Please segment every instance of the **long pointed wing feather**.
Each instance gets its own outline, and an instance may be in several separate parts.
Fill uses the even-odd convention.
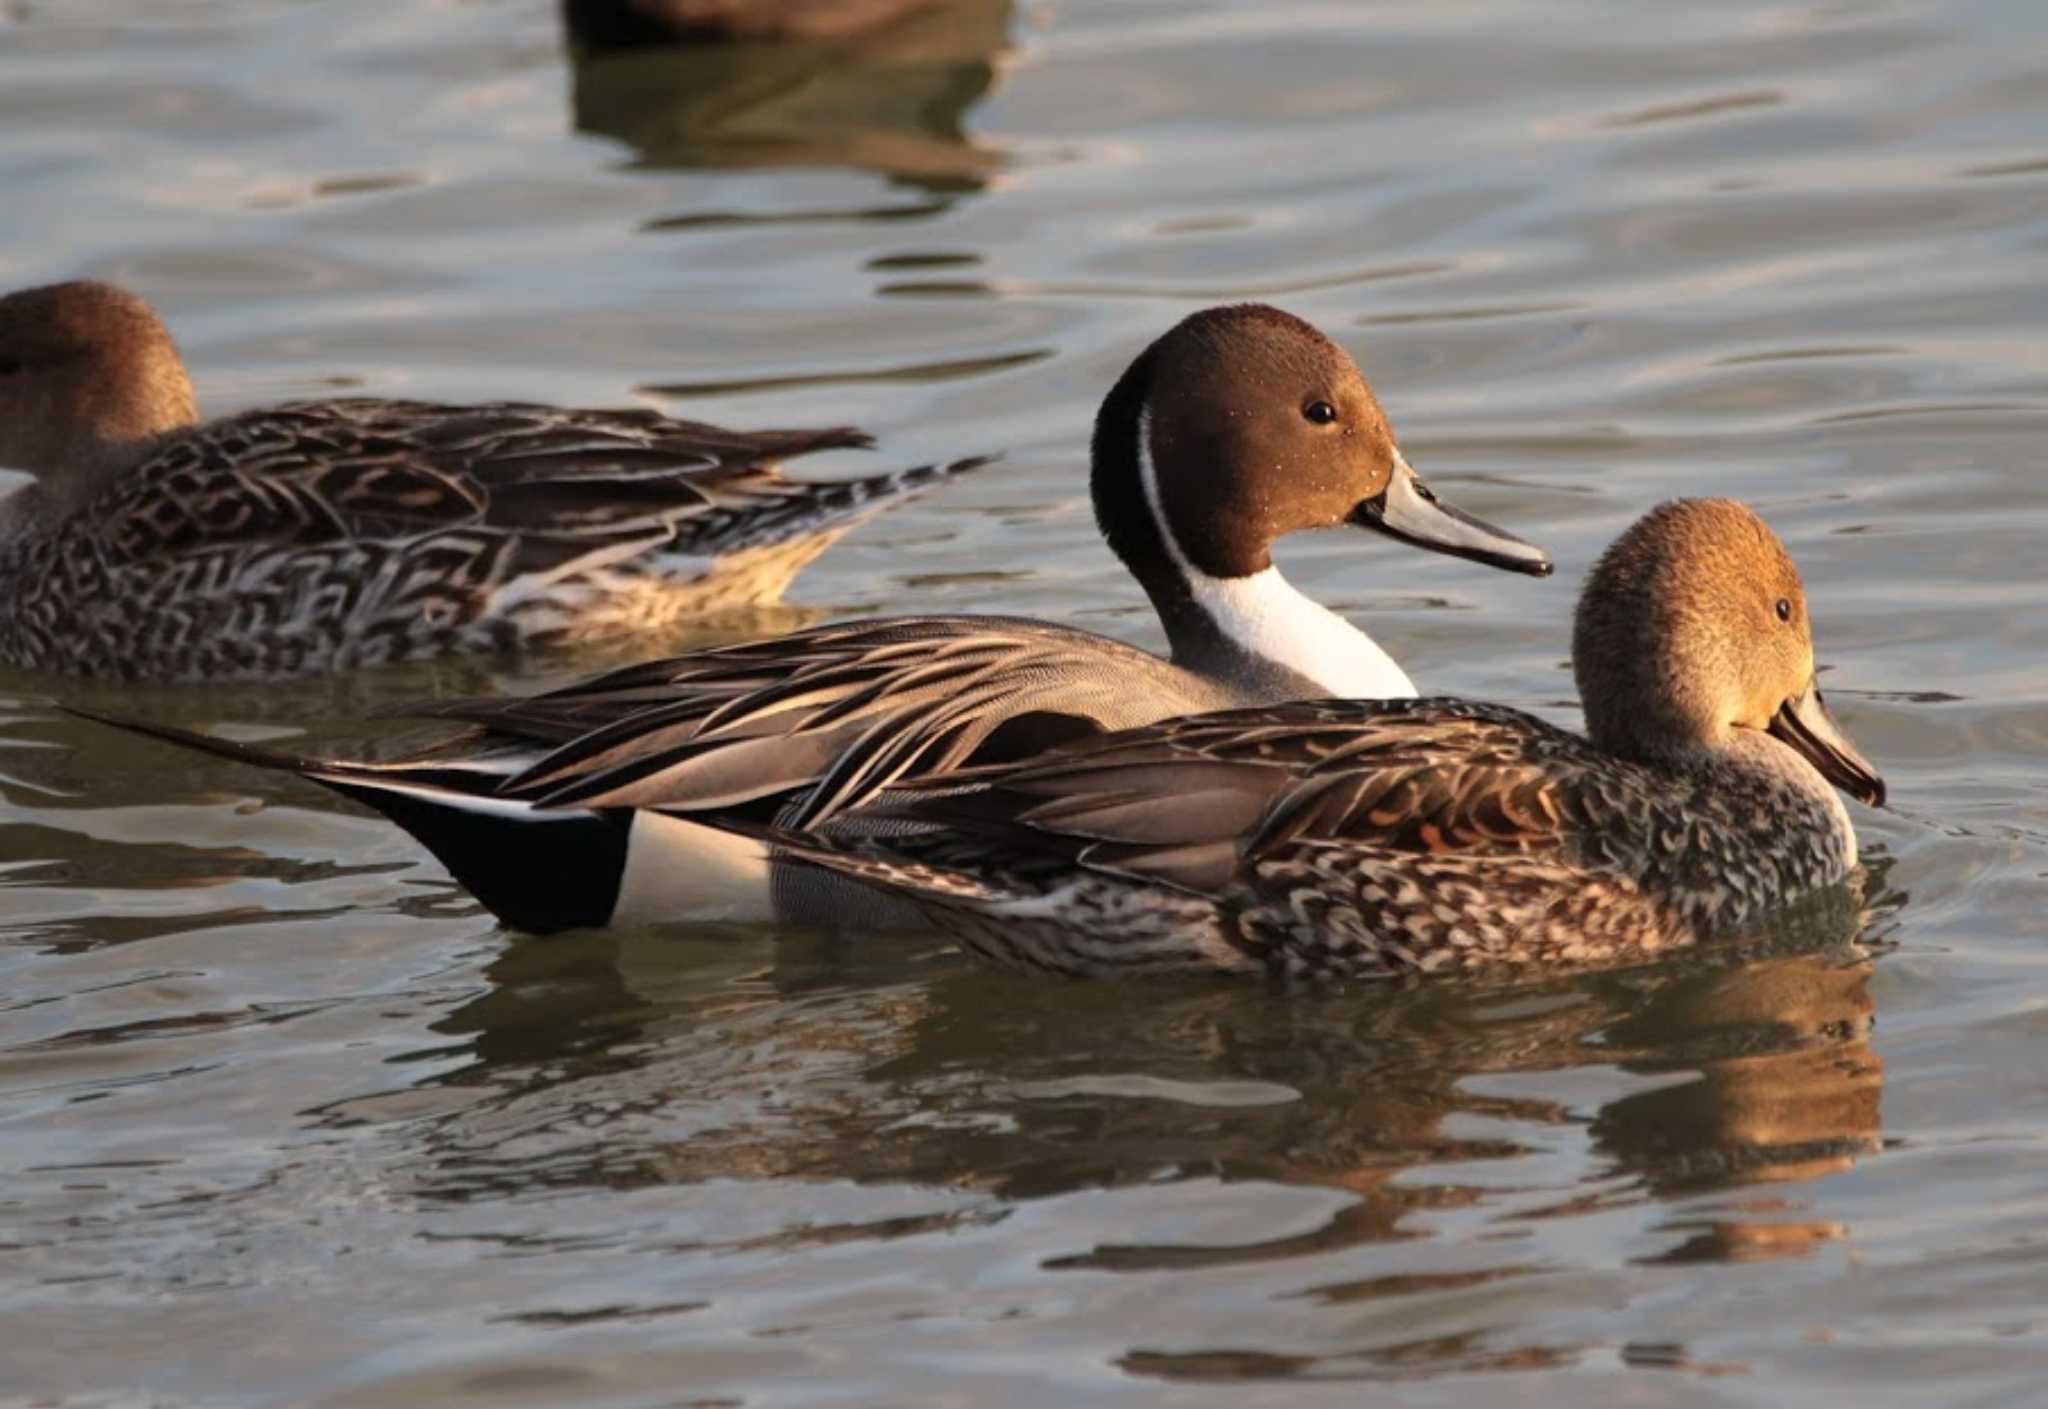
[[[703,812],[776,795],[795,805],[789,825],[817,826],[909,778],[961,765],[998,743],[1020,755],[1060,738],[1097,730],[1129,703],[1125,682],[1131,667],[1161,668],[1157,659],[1109,639],[1038,623],[979,617],[923,617],[830,625],[770,641],[718,648],[634,666],[531,699],[445,702],[406,712],[478,725],[484,740],[522,739],[549,749],[504,790],[552,806],[637,806]],[[456,750],[478,746],[473,735],[450,746]]]

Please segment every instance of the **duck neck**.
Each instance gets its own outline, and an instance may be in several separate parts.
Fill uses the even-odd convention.
[[[1269,560],[1252,572],[1227,578],[1206,572],[1189,558],[1174,536],[1151,451],[1149,416],[1143,400],[1150,358],[1140,358],[1112,391],[1098,420],[1093,450],[1093,497],[1102,534],[1147,593],[1166,632],[1173,663],[1266,700],[1318,697],[1405,698],[1416,694],[1404,672],[1369,636],[1293,587]]]
[[[1324,696],[1352,698],[1406,698],[1415,695],[1415,687],[1396,662],[1364,632],[1294,588],[1274,565],[1259,572],[1236,578],[1214,578],[1190,567],[1181,576],[1146,588],[1166,630],[1173,662],[1195,672],[1232,682],[1268,698],[1291,699]]]
[[[17,541],[48,531],[79,510],[126,471],[138,464],[161,438],[152,436],[138,441],[74,446],[70,459],[58,463],[29,467],[38,477],[0,498],[0,544]]]

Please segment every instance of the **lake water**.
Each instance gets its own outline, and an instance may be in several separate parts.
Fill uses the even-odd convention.
[[[313,789],[71,723],[58,699],[346,743],[370,708],[427,693],[531,686],[595,662],[461,663],[262,688],[122,690],[0,674],[0,1401],[66,1405],[1354,1405],[1494,1405],[2006,1404],[2038,1401],[2048,1364],[2048,486],[2048,12],[2032,0],[1724,4],[967,0],[858,46],[573,58],[542,0],[25,0],[0,8],[0,284],[110,277],[162,304],[213,410],[329,392],[642,404],[740,425],[861,423],[884,444],[815,473],[1001,449],[1004,465],[866,528],[811,569],[769,628],[832,613],[928,607],[1034,613],[1157,643],[1143,600],[1094,537],[1081,470],[1094,402],[1140,345],[1197,305],[1264,298],[1313,319],[1361,357],[1415,463],[1460,503],[1553,548],[1561,573],[1543,585],[1341,534],[1288,544],[1287,571],[1372,629],[1430,689],[1495,697],[1572,721],[1567,614],[1585,566],[1627,521],[1662,496],[1725,492],[1759,506],[1803,564],[1836,711],[1891,781],[1893,810],[1855,813],[1872,865],[1862,926],[1811,916],[1746,948],[1546,984],[1287,993],[1255,985],[1056,983],[978,970],[933,941],[640,931],[531,941],[503,933],[400,833]]]

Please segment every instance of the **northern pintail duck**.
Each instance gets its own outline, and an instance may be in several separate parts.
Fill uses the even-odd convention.
[[[909,900],[974,951],[1009,965],[1080,974],[1181,970],[1370,977],[1498,965],[1616,961],[1755,927],[1776,908],[1843,880],[1857,861],[1857,838],[1835,787],[1876,807],[1885,785],[1832,719],[1818,690],[1805,593],[1791,557],[1759,516],[1732,500],[1667,502],[1636,523],[1595,566],[1578,608],[1572,656],[1589,732],[1582,737],[1505,706],[1452,699],[1304,702],[1171,719],[1140,729],[1097,735],[1022,762],[922,777],[793,845],[799,858]]]
[[[871,891],[774,860],[772,851],[723,824],[819,827],[886,788],[940,769],[1032,755],[1065,739],[1188,713],[1325,695],[1410,696],[1410,680],[1368,636],[1290,587],[1269,555],[1274,541],[1297,530],[1352,524],[1404,542],[1539,576],[1552,569],[1544,552],[1442,504],[1405,461],[1371,391],[1350,357],[1305,322],[1268,307],[1247,304],[1195,313],[1143,351],[1107,396],[1095,426],[1091,486],[1100,530],[1156,606],[1172,649],[1170,661],[1094,633],[1046,622],[986,616],[915,616],[845,623],[635,666],[535,697],[445,702],[415,711],[476,728],[422,759],[387,765],[305,760],[163,728],[153,732],[260,765],[291,769],[382,811],[415,835],[506,924],[525,930],[710,918],[844,925],[883,922]]]
[[[0,663],[127,678],[210,678],[328,671],[448,650],[521,648],[614,638],[774,600],[800,568],[863,517],[980,460],[832,483],[787,479],[776,462],[812,451],[871,443],[852,428],[735,432],[638,410],[574,410],[515,403],[453,405],[361,398],[293,402],[201,423],[186,369],[164,324],[140,296],[82,280],[0,297],[0,463],[38,476],[0,502]]]

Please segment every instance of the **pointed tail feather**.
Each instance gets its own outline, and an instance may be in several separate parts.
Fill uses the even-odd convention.
[[[782,460],[831,449],[872,450],[877,442],[871,434],[852,426],[771,430],[740,433],[757,446],[763,458]],[[693,433],[729,438],[734,434],[699,423],[685,423]]]
[[[509,927],[538,934],[607,924],[618,898],[627,855],[628,817],[620,811],[550,810],[493,794],[493,775],[426,764],[376,764],[307,758],[165,724],[68,706],[67,713],[119,729],[260,768],[294,773],[381,813],[429,850],[464,888]]]
[[[949,462],[911,467],[903,470],[864,477],[848,482],[861,490],[865,498],[880,499],[913,497],[950,480],[984,467],[1001,459],[999,453],[967,457]]]
[[[127,732],[270,771],[289,772],[354,796],[350,789],[404,788],[416,792],[425,789],[486,804],[499,782],[523,766],[509,762],[495,769],[437,760],[386,763],[319,758],[289,753],[159,722],[69,705],[59,707],[68,714]]]
[[[916,497],[942,484],[999,460],[1000,455],[981,455],[949,462],[922,465],[842,481],[805,481],[806,485],[816,494],[815,502],[826,509],[844,512],[872,511],[888,504]]]
[[[802,493],[790,495],[777,504],[762,507],[736,521],[728,537],[716,544],[716,552],[758,547],[796,537],[825,534],[837,537],[866,519],[1002,458],[994,454],[907,468],[854,479],[783,481],[786,486],[800,486]]]
[[[223,758],[272,771],[283,771],[311,777],[326,765],[322,761],[223,738],[167,724],[71,705],[59,705],[61,711],[70,715],[144,737],[152,738]]]

